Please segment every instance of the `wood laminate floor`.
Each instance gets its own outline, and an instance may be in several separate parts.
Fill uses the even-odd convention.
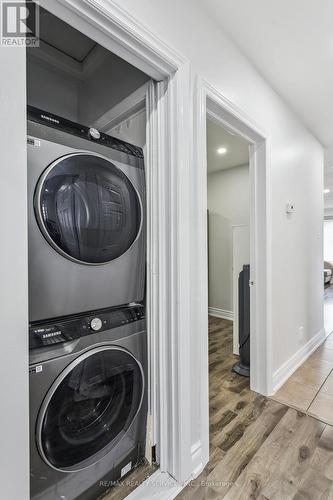
[[[264,397],[250,390],[248,380],[231,372],[231,367],[237,359],[232,353],[232,322],[210,317],[209,322],[210,409],[210,460],[201,475],[178,495],[178,500],[222,499],[235,500],[259,499],[264,500],[333,500],[333,428],[318,420],[276,401]]]

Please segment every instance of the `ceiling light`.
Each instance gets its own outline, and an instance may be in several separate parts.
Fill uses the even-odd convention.
[[[227,148],[223,147],[221,147],[217,149],[217,153],[221,155],[223,155],[227,153]]]
[[[327,194],[330,193],[330,189],[326,188],[326,190],[325,188],[323,192],[325,193],[323,194]]]

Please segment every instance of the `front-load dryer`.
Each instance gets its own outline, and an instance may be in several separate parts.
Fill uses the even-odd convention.
[[[57,322],[36,324],[30,328],[30,457],[31,473],[30,480],[32,500],[96,500],[111,486],[144,459],[147,405],[146,330],[143,307],[139,305],[124,308],[98,311],[59,319]]]
[[[29,256],[29,321],[37,321],[97,309],[144,301],[145,284],[145,179],[143,153],[141,149],[89,128],[74,123],[52,114],[28,107],[28,224]]]

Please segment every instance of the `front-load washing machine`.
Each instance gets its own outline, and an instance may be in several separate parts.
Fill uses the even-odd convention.
[[[39,323],[30,328],[30,426],[31,500],[96,500],[115,482],[128,472],[144,457],[147,404],[146,377],[146,330],[143,306],[135,305],[118,309],[102,310],[91,313],[62,318],[55,322]]]
[[[28,207],[29,271],[29,318],[31,322],[97,309],[118,306],[135,302],[142,302],[144,298],[145,281],[145,179],[143,154],[141,149],[107,135],[34,108],[28,106]]]

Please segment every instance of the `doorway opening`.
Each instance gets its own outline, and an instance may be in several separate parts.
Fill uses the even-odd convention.
[[[249,360],[250,348],[250,296],[249,288],[250,260],[250,191],[249,168],[249,142],[237,135],[222,128],[220,124],[208,118],[207,123],[207,185],[208,227],[208,310],[210,317],[215,317],[225,320],[221,324],[232,327],[232,354],[240,355],[239,348],[241,344],[241,359],[235,369],[245,376],[250,376],[250,365]]]
[[[210,180],[213,176],[234,178],[234,172],[240,173],[239,177],[244,180],[237,189],[242,189],[247,192],[246,199],[241,196],[235,207],[234,224],[231,219],[230,226],[241,226],[233,230],[234,234],[230,239],[229,252],[231,256],[232,238],[234,238],[235,258],[235,269],[232,273],[233,261],[229,273],[230,288],[235,294],[229,292],[229,304],[236,304],[236,326],[232,334],[233,353],[237,354],[237,348],[239,343],[237,319],[240,317],[237,311],[238,299],[237,286],[231,283],[238,281],[240,271],[244,268],[247,272],[246,290],[249,296],[250,308],[250,354],[251,358],[250,369],[250,389],[268,396],[272,392],[273,380],[271,359],[269,310],[270,306],[270,279],[269,264],[270,256],[269,237],[270,225],[268,221],[268,204],[267,179],[268,175],[267,156],[267,139],[259,127],[207,83],[203,81],[202,110],[201,120],[205,120],[205,142],[203,150],[206,156],[203,160],[205,179],[205,185],[213,187],[212,194],[216,188]],[[234,165],[241,165],[238,170],[230,168],[218,175],[208,171],[209,152],[207,148],[207,137],[214,124],[217,135],[223,133],[224,137],[236,145],[237,154]],[[213,307],[214,281],[210,280],[209,287],[209,303],[207,307]],[[207,223],[207,212],[210,202],[207,198],[208,189],[202,202],[206,215],[202,223]],[[227,161],[227,154],[223,154],[223,143],[215,147],[215,153]],[[208,234],[212,225],[207,228],[207,241],[211,238]],[[241,248],[239,255],[235,252]],[[210,266],[210,277],[213,278]],[[247,216],[245,207],[247,204]]]
[[[237,428],[236,412],[232,410],[239,404],[243,407],[244,401],[236,401],[240,394],[246,393],[246,398],[256,397],[258,392],[265,396],[272,392],[273,376],[271,358],[270,291],[270,245],[269,200],[268,183],[269,167],[267,159],[267,139],[264,132],[247,116],[206,81],[201,79],[199,86],[199,105],[196,123],[197,133],[200,140],[198,146],[198,185],[206,187],[205,192],[202,188],[198,197],[198,217],[204,239],[197,242],[201,258],[196,277],[200,294],[200,317],[202,331],[207,332],[200,344],[207,354],[206,360],[202,360],[200,389],[207,398],[202,404],[202,441],[207,458],[212,459],[215,453],[221,453],[221,444],[227,451],[229,436],[221,430],[221,418],[226,424],[233,420]],[[219,174],[209,173],[207,137],[211,123],[218,127],[218,136],[222,132],[231,140],[241,140],[246,154],[246,161],[240,161],[248,164],[248,168],[239,168],[245,179],[247,169],[247,195],[249,210],[246,224],[242,221],[239,225],[247,225],[249,230],[249,259],[250,275],[247,289],[250,293],[250,378],[245,378],[230,371],[238,359],[234,354],[233,324],[224,318],[210,317],[209,334],[207,315],[213,312],[212,290],[208,293],[209,282],[208,255],[209,251],[207,241],[211,239],[209,233],[212,227],[207,216],[210,207],[209,186],[216,188],[208,177],[230,175],[232,169]],[[223,149],[219,154],[217,150],[225,146],[221,143],[215,146],[215,152],[223,157]],[[225,351],[221,360],[216,349],[221,347]],[[233,377],[239,385],[232,390]],[[208,375],[216,369],[215,378]],[[222,382],[227,389],[220,391]],[[229,303],[233,304],[234,299],[229,297]],[[229,269],[229,282],[232,274]],[[219,445],[214,447],[213,440]],[[207,342],[210,335],[210,347]]]
[[[232,427],[237,419],[237,397],[239,401],[249,400],[250,388],[250,208],[249,141],[226,129],[208,115],[206,124],[207,136],[207,172],[208,278],[208,308],[209,320],[208,324],[210,415],[210,445],[218,449],[225,446],[227,423],[222,433],[218,424],[221,414],[225,412],[225,404],[231,404],[233,409]]]

